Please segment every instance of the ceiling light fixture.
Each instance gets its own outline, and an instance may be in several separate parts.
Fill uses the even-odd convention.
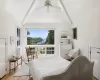
[[[49,8],[51,7],[59,9],[61,9],[61,8],[55,5],[52,5],[52,0],[45,0],[44,4],[45,5],[38,8],[35,9],[37,9],[44,8],[42,7],[47,7],[47,12],[49,12]]]
[[[51,1],[50,0],[46,0],[44,4],[44,6],[48,7],[47,8],[47,11],[49,11],[49,7],[52,7]]]
[[[69,20],[71,25],[73,26],[73,22],[68,13],[66,8],[65,7],[65,6],[62,0],[58,0],[58,3],[61,5],[59,7],[54,5],[52,5],[52,0],[45,0],[44,6],[37,8],[34,9],[38,9],[43,7],[47,7],[47,11],[49,11],[49,8],[52,7],[62,10],[63,9],[67,16]],[[34,5],[36,1],[37,0],[33,0],[32,3],[26,13],[22,21],[21,25],[23,25],[24,24],[26,20],[29,15],[30,11],[31,13],[32,8]]]

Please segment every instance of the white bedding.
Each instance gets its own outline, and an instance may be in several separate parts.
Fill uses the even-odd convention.
[[[30,62],[29,63],[30,71],[32,75],[33,79],[34,80],[41,80],[43,77],[53,75],[59,74],[65,70],[68,66],[70,63],[70,62],[60,57],[56,56],[51,56],[53,57],[44,57],[37,59],[33,60]]]

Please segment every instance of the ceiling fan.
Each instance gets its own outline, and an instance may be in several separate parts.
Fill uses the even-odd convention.
[[[52,0],[45,0],[44,5],[40,7],[34,9],[39,9],[45,7],[47,7],[47,11],[49,12],[49,8],[51,7],[54,8],[61,9],[61,8],[57,6],[52,4]]]
[[[53,5],[52,4],[52,0],[45,0],[44,5],[42,7],[34,8],[37,9],[44,7],[47,7],[47,10],[48,12],[50,7],[56,8],[61,10],[61,8],[57,6]],[[21,24],[23,25],[26,19],[31,11],[31,10],[33,6],[36,1],[37,0],[33,0],[33,1],[26,13],[23,19]],[[71,25],[73,25],[73,22],[70,17],[68,13],[66,8],[65,7],[64,2],[63,4],[62,0],[59,0],[62,7],[67,16],[69,20]]]

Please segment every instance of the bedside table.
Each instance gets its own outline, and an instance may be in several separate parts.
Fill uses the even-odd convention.
[[[11,70],[14,70],[15,73],[16,68],[20,65],[22,65],[22,56],[20,56],[20,57],[15,59],[9,60],[9,72],[11,72]],[[12,62],[14,65],[12,69]],[[20,59],[20,64],[19,62]]]

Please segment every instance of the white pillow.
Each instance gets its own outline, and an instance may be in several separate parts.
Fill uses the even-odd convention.
[[[69,57],[67,53],[63,58],[69,60],[71,59],[70,55]]]
[[[79,54],[79,49],[73,49],[69,51],[68,56],[72,58],[74,58],[78,56]]]

